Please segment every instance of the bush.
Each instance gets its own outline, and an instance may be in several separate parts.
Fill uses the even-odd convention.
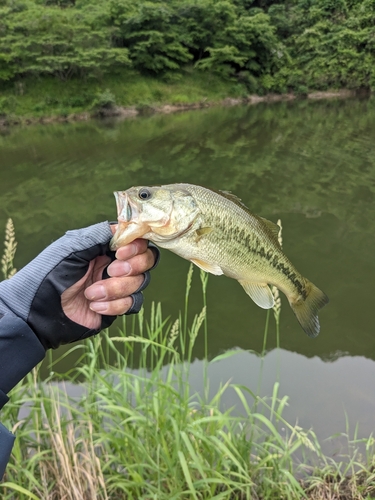
[[[113,109],[116,105],[116,99],[113,93],[108,89],[105,90],[105,91],[97,94],[93,103],[93,107],[99,109]]]
[[[2,115],[6,115],[10,113],[14,113],[16,109],[17,105],[17,99],[13,96],[9,96],[7,97],[0,97],[0,114]]]

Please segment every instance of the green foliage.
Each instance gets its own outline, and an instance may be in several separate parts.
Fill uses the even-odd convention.
[[[113,93],[108,89],[105,90],[105,91],[97,94],[95,99],[93,103],[93,107],[94,109],[98,109],[100,110],[105,109],[109,110],[114,108],[116,105],[116,99]]]
[[[286,9],[272,7],[271,12],[271,17],[277,26],[279,31],[290,35],[287,41],[292,61],[288,68],[284,68],[284,73],[288,84],[292,89],[297,89],[301,86],[324,90],[330,88],[359,88],[374,89],[375,75],[374,37],[375,33],[375,7],[373,2],[367,0],[355,2],[350,2],[346,0],[319,0],[310,4],[301,1],[292,9],[289,19],[301,20],[294,29],[285,21],[288,19]]]
[[[280,60],[286,52],[281,50],[281,44],[276,36],[275,29],[271,24],[269,16],[262,11],[249,15],[233,3],[228,1],[215,2],[211,0],[206,0],[198,4],[185,2],[179,9],[180,18],[182,23],[181,28],[184,33],[184,42],[189,48],[196,62],[196,66],[201,69],[213,71],[225,77],[235,76],[244,71],[253,76],[258,77],[280,66]]]
[[[11,95],[7,97],[0,97],[0,115],[6,115],[15,111],[17,107],[17,101],[15,97]]]
[[[18,76],[52,74],[63,80],[67,80],[73,76],[85,77],[90,76],[99,76],[109,70],[113,71],[116,67],[129,64],[129,60],[127,50],[114,47],[109,44],[110,34],[108,27],[93,27],[89,16],[82,15],[82,12],[75,9],[64,9],[40,5],[29,0],[25,0],[24,4],[19,4],[17,8],[0,8],[0,79],[7,80]]]
[[[112,5],[112,13],[118,12],[115,23],[118,27],[117,36],[117,43],[128,48],[130,58],[137,69],[149,71],[156,74],[171,70],[179,69],[181,65],[189,61],[191,56],[181,42],[181,37],[174,22],[174,13],[168,5],[162,2],[138,2],[129,4],[126,0],[121,3],[122,11],[119,16],[119,5],[113,0]]]
[[[146,75],[154,75],[174,83],[188,64],[226,79],[238,79],[247,86],[249,92],[282,92],[302,89],[324,89],[341,87],[375,89],[375,5],[373,0],[289,0],[285,2],[265,0],[98,0],[3,0],[0,4],[0,82],[19,81],[24,77],[53,75],[64,81],[72,78],[100,80],[107,73],[116,74],[125,67],[134,69]]]

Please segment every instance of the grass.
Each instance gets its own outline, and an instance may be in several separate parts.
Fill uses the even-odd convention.
[[[143,500],[202,499],[317,499],[342,500],[375,498],[375,440],[372,436],[362,443],[354,437],[349,443],[351,452],[343,463],[336,463],[322,455],[318,441],[314,433],[289,424],[282,416],[288,398],[279,398],[277,381],[271,398],[259,398],[250,388],[227,383],[209,400],[207,367],[234,353],[225,353],[206,363],[203,394],[192,394],[189,385],[193,345],[198,335],[205,335],[207,347],[207,323],[205,299],[207,275],[200,273],[204,300],[202,309],[188,322],[189,296],[193,275],[193,266],[188,274],[183,310],[174,321],[164,318],[160,304],[152,304],[147,320],[143,311],[136,317],[124,319],[120,331],[113,337],[106,332],[70,349],[81,350],[81,361],[67,373],[60,377],[52,373],[48,380],[42,381],[37,367],[12,391],[11,400],[2,411],[2,422],[17,433],[17,437],[11,460],[0,488],[2,500],[77,500],[138,499]],[[238,402],[235,413],[224,409],[223,399],[227,391],[236,391]],[[360,444],[365,445],[365,456],[360,456],[357,450]],[[9,261],[14,257],[7,245],[4,249]],[[50,354],[51,371],[57,360]],[[9,225],[6,234],[14,233]],[[80,394],[74,398],[72,388]],[[11,269],[11,262],[4,262]]]
[[[126,107],[134,106],[141,111],[166,104],[175,105],[189,105],[195,103],[216,102],[228,97],[244,97],[247,92],[243,85],[230,81],[226,81],[215,75],[204,72],[186,68],[182,75],[168,75],[164,78],[158,78],[142,75],[134,71],[126,70],[115,74],[103,76],[102,80],[90,79],[85,80],[73,79],[68,82],[64,82],[52,77],[36,78],[29,78],[13,83],[3,84],[1,91],[0,104],[0,116],[10,121],[20,119],[34,119],[52,117],[58,117],[65,118],[73,114],[77,115],[86,112],[97,113],[98,104],[103,104],[103,99],[109,101],[104,103],[104,108],[108,108],[107,104]]]

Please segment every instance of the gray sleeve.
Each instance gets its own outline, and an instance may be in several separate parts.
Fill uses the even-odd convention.
[[[1,282],[0,286],[1,298],[0,303],[0,313],[7,309],[14,312],[18,316],[25,321],[27,320],[32,302],[41,284],[47,275],[63,260],[73,252],[79,252],[98,244],[107,244],[112,236],[109,222],[102,222],[86,228],[66,232],[66,234],[51,244],[25,267],[19,271],[11,279]],[[1,306],[2,301],[6,309]]]
[[[38,291],[49,274],[74,253],[84,252],[87,248],[100,247],[100,251],[104,251],[105,247],[112,235],[108,222],[103,222],[87,228],[67,232],[64,236],[52,244],[13,277],[0,283],[0,409],[8,400],[7,393],[45,357],[45,349],[29,322],[31,306]],[[15,436],[0,423],[0,481],[3,475],[11,453]],[[80,266],[84,272],[86,260]],[[93,257],[97,256],[94,250]]]

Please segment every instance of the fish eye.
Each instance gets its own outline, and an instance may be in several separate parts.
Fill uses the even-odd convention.
[[[145,200],[149,199],[152,195],[150,191],[146,188],[143,188],[139,190],[138,197],[143,200]]]

